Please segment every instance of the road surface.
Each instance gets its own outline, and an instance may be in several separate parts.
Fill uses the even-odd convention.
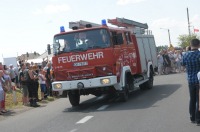
[[[139,90],[130,95],[130,99],[126,102],[121,102],[117,100],[119,99],[107,96],[96,97],[92,96],[81,96],[81,102],[80,106],[72,108],[67,98],[62,98],[43,106],[39,108],[34,108],[21,113],[8,116],[3,118],[0,122],[0,132],[200,132],[200,127],[190,123],[188,109],[189,97],[185,73],[180,74],[175,74],[156,76],[155,75],[154,88],[150,90],[142,91]]]

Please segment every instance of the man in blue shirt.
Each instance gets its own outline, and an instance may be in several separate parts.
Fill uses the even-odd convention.
[[[190,98],[189,107],[190,119],[192,123],[197,123],[197,125],[200,125],[200,119],[199,102],[199,82],[197,76],[197,74],[200,70],[200,51],[198,49],[200,46],[200,41],[198,39],[195,39],[191,40],[191,51],[186,52],[183,56],[182,63],[182,65],[186,67],[187,75],[189,90]]]

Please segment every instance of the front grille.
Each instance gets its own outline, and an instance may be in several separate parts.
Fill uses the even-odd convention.
[[[72,71],[68,71],[67,73],[69,78],[71,78],[73,80],[85,79],[92,78],[95,76],[94,73],[94,69],[90,69],[92,68],[88,69],[85,69]]]
[[[92,67],[88,68],[80,69],[69,70],[59,71],[59,76],[57,76],[57,80],[76,80],[87,79],[97,77],[109,76],[113,75],[113,68],[110,66],[95,66],[97,67]]]

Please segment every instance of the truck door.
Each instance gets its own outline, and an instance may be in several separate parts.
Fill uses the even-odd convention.
[[[130,67],[133,75],[134,74],[136,73],[138,69],[137,68],[137,62],[136,55],[136,51],[135,47],[131,38],[131,33],[129,32],[124,32],[125,42],[126,48],[127,46],[128,56],[128,64]]]
[[[111,32],[112,36],[112,39],[114,47],[114,54],[116,62],[116,73],[118,77],[121,75],[121,68],[124,66],[130,66],[132,74],[133,73],[135,73],[137,69],[136,59],[136,55],[134,46],[130,36],[130,34],[129,32],[117,31],[113,31]]]

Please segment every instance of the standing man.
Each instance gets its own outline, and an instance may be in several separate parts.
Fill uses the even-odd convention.
[[[200,47],[200,43],[198,39],[192,39],[190,44],[191,48],[191,51],[186,52],[183,56],[182,63],[182,65],[186,67],[187,76],[189,89],[190,98],[189,107],[190,119],[192,123],[197,123],[197,125],[200,125],[200,119],[199,102],[199,82],[197,76],[197,74],[200,70],[200,51],[197,49]]]
[[[171,63],[167,50],[165,50],[163,54],[163,60],[164,70],[165,74],[169,74],[171,65]]]
[[[18,79],[19,75],[19,70],[18,65],[16,65],[18,66],[13,68],[15,75],[15,81],[17,88],[20,88],[19,81],[19,77]]]
[[[13,64],[11,64],[9,65],[9,69],[11,80],[14,84],[15,83],[15,79],[16,75],[14,69],[13,68]]]
[[[26,66],[23,62],[20,66],[21,68],[19,75],[19,81],[21,85],[23,92],[23,98],[22,96],[23,105],[28,105],[28,88],[27,83],[24,77],[24,73],[26,68]]]
[[[163,55],[162,51],[160,51],[157,57],[158,63],[158,74],[161,75],[163,74],[163,65],[164,59],[163,61],[163,57],[162,53]]]
[[[41,106],[37,104],[37,89],[34,84],[34,81],[38,79],[38,77],[33,74],[33,66],[29,66],[31,65],[28,63],[26,63],[26,68],[23,73],[24,73],[24,79],[26,83],[28,88],[28,92],[29,98],[30,106],[34,107],[38,107]]]

